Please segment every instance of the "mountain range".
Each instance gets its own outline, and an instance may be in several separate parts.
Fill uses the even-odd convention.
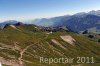
[[[86,12],[88,13],[83,12],[72,15],[66,15],[57,17],[49,18],[35,19],[36,20],[25,21],[28,23],[38,25],[40,26],[53,27],[65,26],[71,30],[75,32],[81,32],[87,30],[91,31],[89,32],[100,33],[100,10],[96,11],[92,10],[94,11]],[[91,30],[93,29],[91,28],[96,28],[95,31],[95,32]]]
[[[68,15],[56,17],[48,19],[47,18],[31,20],[26,23],[27,22],[22,22],[14,20],[11,20],[0,23],[0,61],[3,66],[100,66],[100,34],[98,34],[100,29],[100,18],[99,14],[98,14],[93,11],[92,10],[90,15],[90,13],[79,13],[72,15]],[[49,58],[74,58],[73,63],[65,63],[67,64],[61,63],[54,63],[50,64],[46,63],[40,63],[40,57]],[[90,60],[90,63],[85,62],[83,63],[76,63],[77,57],[83,57],[94,58],[93,64]],[[74,32],[82,32],[85,34],[79,34]],[[92,33],[87,33],[87,31],[89,31]]]
[[[61,16],[50,18],[44,18],[32,20],[27,20],[23,22],[27,24],[32,24],[40,26],[51,27],[58,27],[67,26],[65,27],[72,31],[76,32],[81,33],[87,30],[88,30],[89,33],[100,33],[100,10],[96,11],[92,10],[92,11],[85,13],[87,12],[82,12],[72,15],[67,15]],[[6,24],[13,24],[18,22],[20,21],[10,20],[8,21],[6,21],[2,23],[0,23],[0,28],[3,29]]]
[[[37,19],[24,22],[17,21],[15,20],[11,20],[0,23],[0,61],[0,65],[5,66],[100,66],[100,34],[96,34],[100,32],[100,11],[90,11],[92,12],[84,13],[85,12],[75,14],[73,15],[66,15],[52,18],[46,19],[48,18]],[[53,58],[51,59],[67,58],[74,58],[73,62],[71,63],[50,63],[49,65],[48,60],[49,59]],[[45,62],[40,62],[40,58],[42,57],[47,59],[45,60],[43,61]],[[78,61],[78,58],[80,58],[80,62],[76,62]],[[80,33],[81,31],[82,33],[81,35]],[[79,33],[75,33],[78,32],[80,32]],[[86,33],[89,32],[91,33]],[[66,60],[65,62],[67,62]]]

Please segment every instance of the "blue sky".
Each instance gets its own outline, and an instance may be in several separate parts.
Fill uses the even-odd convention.
[[[85,12],[93,10],[100,10],[100,0],[0,0],[0,21],[11,20],[25,20],[29,19],[42,18],[44,17],[45,18],[59,16],[63,15],[72,14],[80,12]]]

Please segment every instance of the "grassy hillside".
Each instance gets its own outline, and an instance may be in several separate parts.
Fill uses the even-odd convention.
[[[39,29],[34,26],[22,25],[24,26],[18,26],[15,28],[11,28],[13,27],[9,26],[6,28],[2,30],[0,30],[0,61],[2,61],[1,63],[5,65],[3,66],[100,66],[100,43],[93,41],[92,41],[86,37],[82,35],[77,34],[72,32],[55,32],[51,33],[47,32],[39,32]],[[76,59],[72,62],[74,63],[69,63],[65,64],[61,63],[54,63],[50,64],[46,63],[40,63],[40,57],[51,58],[59,58],[63,57],[66,58],[66,57],[70,58],[74,58]],[[84,64],[80,63],[79,64],[75,61],[77,61],[77,57],[94,57],[94,63],[91,64],[83,63]],[[61,36],[68,36],[72,37],[75,40],[73,44],[71,44],[61,38]],[[33,31],[35,30],[38,30],[38,32]],[[66,37],[65,39],[67,39]]]

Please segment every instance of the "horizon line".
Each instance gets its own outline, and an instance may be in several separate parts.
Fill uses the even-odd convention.
[[[87,11],[83,11],[70,14],[64,14],[60,15],[50,16],[38,17],[31,16],[29,17],[15,17],[3,18],[0,19],[0,23],[11,20],[22,21],[33,20],[38,19],[47,18],[47,19],[56,17],[63,16],[67,16],[68,15],[69,16],[74,15],[78,13],[83,13],[81,12],[86,13],[87,13],[91,11],[100,11],[98,10],[89,10]]]

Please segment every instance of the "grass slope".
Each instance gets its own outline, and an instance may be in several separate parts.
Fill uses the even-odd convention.
[[[37,28],[34,28],[34,26],[30,26],[26,25],[28,26],[18,26],[17,29],[14,29],[11,27],[10,26],[2,30],[0,30],[0,57],[2,57],[7,60],[9,61],[10,60],[16,60],[16,64],[17,62],[19,63],[23,62],[23,65],[26,66],[100,66],[100,44],[96,42],[92,41],[91,40],[87,38],[82,35],[76,34],[77,33],[67,32],[55,32],[51,34],[47,34],[47,32],[33,32],[32,30]],[[73,62],[75,63],[69,64],[58,64],[60,63],[52,64],[40,63],[40,57],[54,58],[69,57],[75,58],[79,56],[82,57],[94,57],[95,59],[95,63],[93,64],[80,64],[80,65],[76,63],[76,61]],[[76,40],[75,45],[76,46],[73,46],[64,41],[60,38],[60,36],[64,36],[65,35],[69,35],[71,36]],[[56,44],[51,41],[53,39],[54,39],[60,43],[64,48],[63,48],[60,46]],[[6,64],[4,64],[4,66],[8,65]],[[64,49],[65,48],[67,49]],[[96,63],[97,62],[99,63]]]

